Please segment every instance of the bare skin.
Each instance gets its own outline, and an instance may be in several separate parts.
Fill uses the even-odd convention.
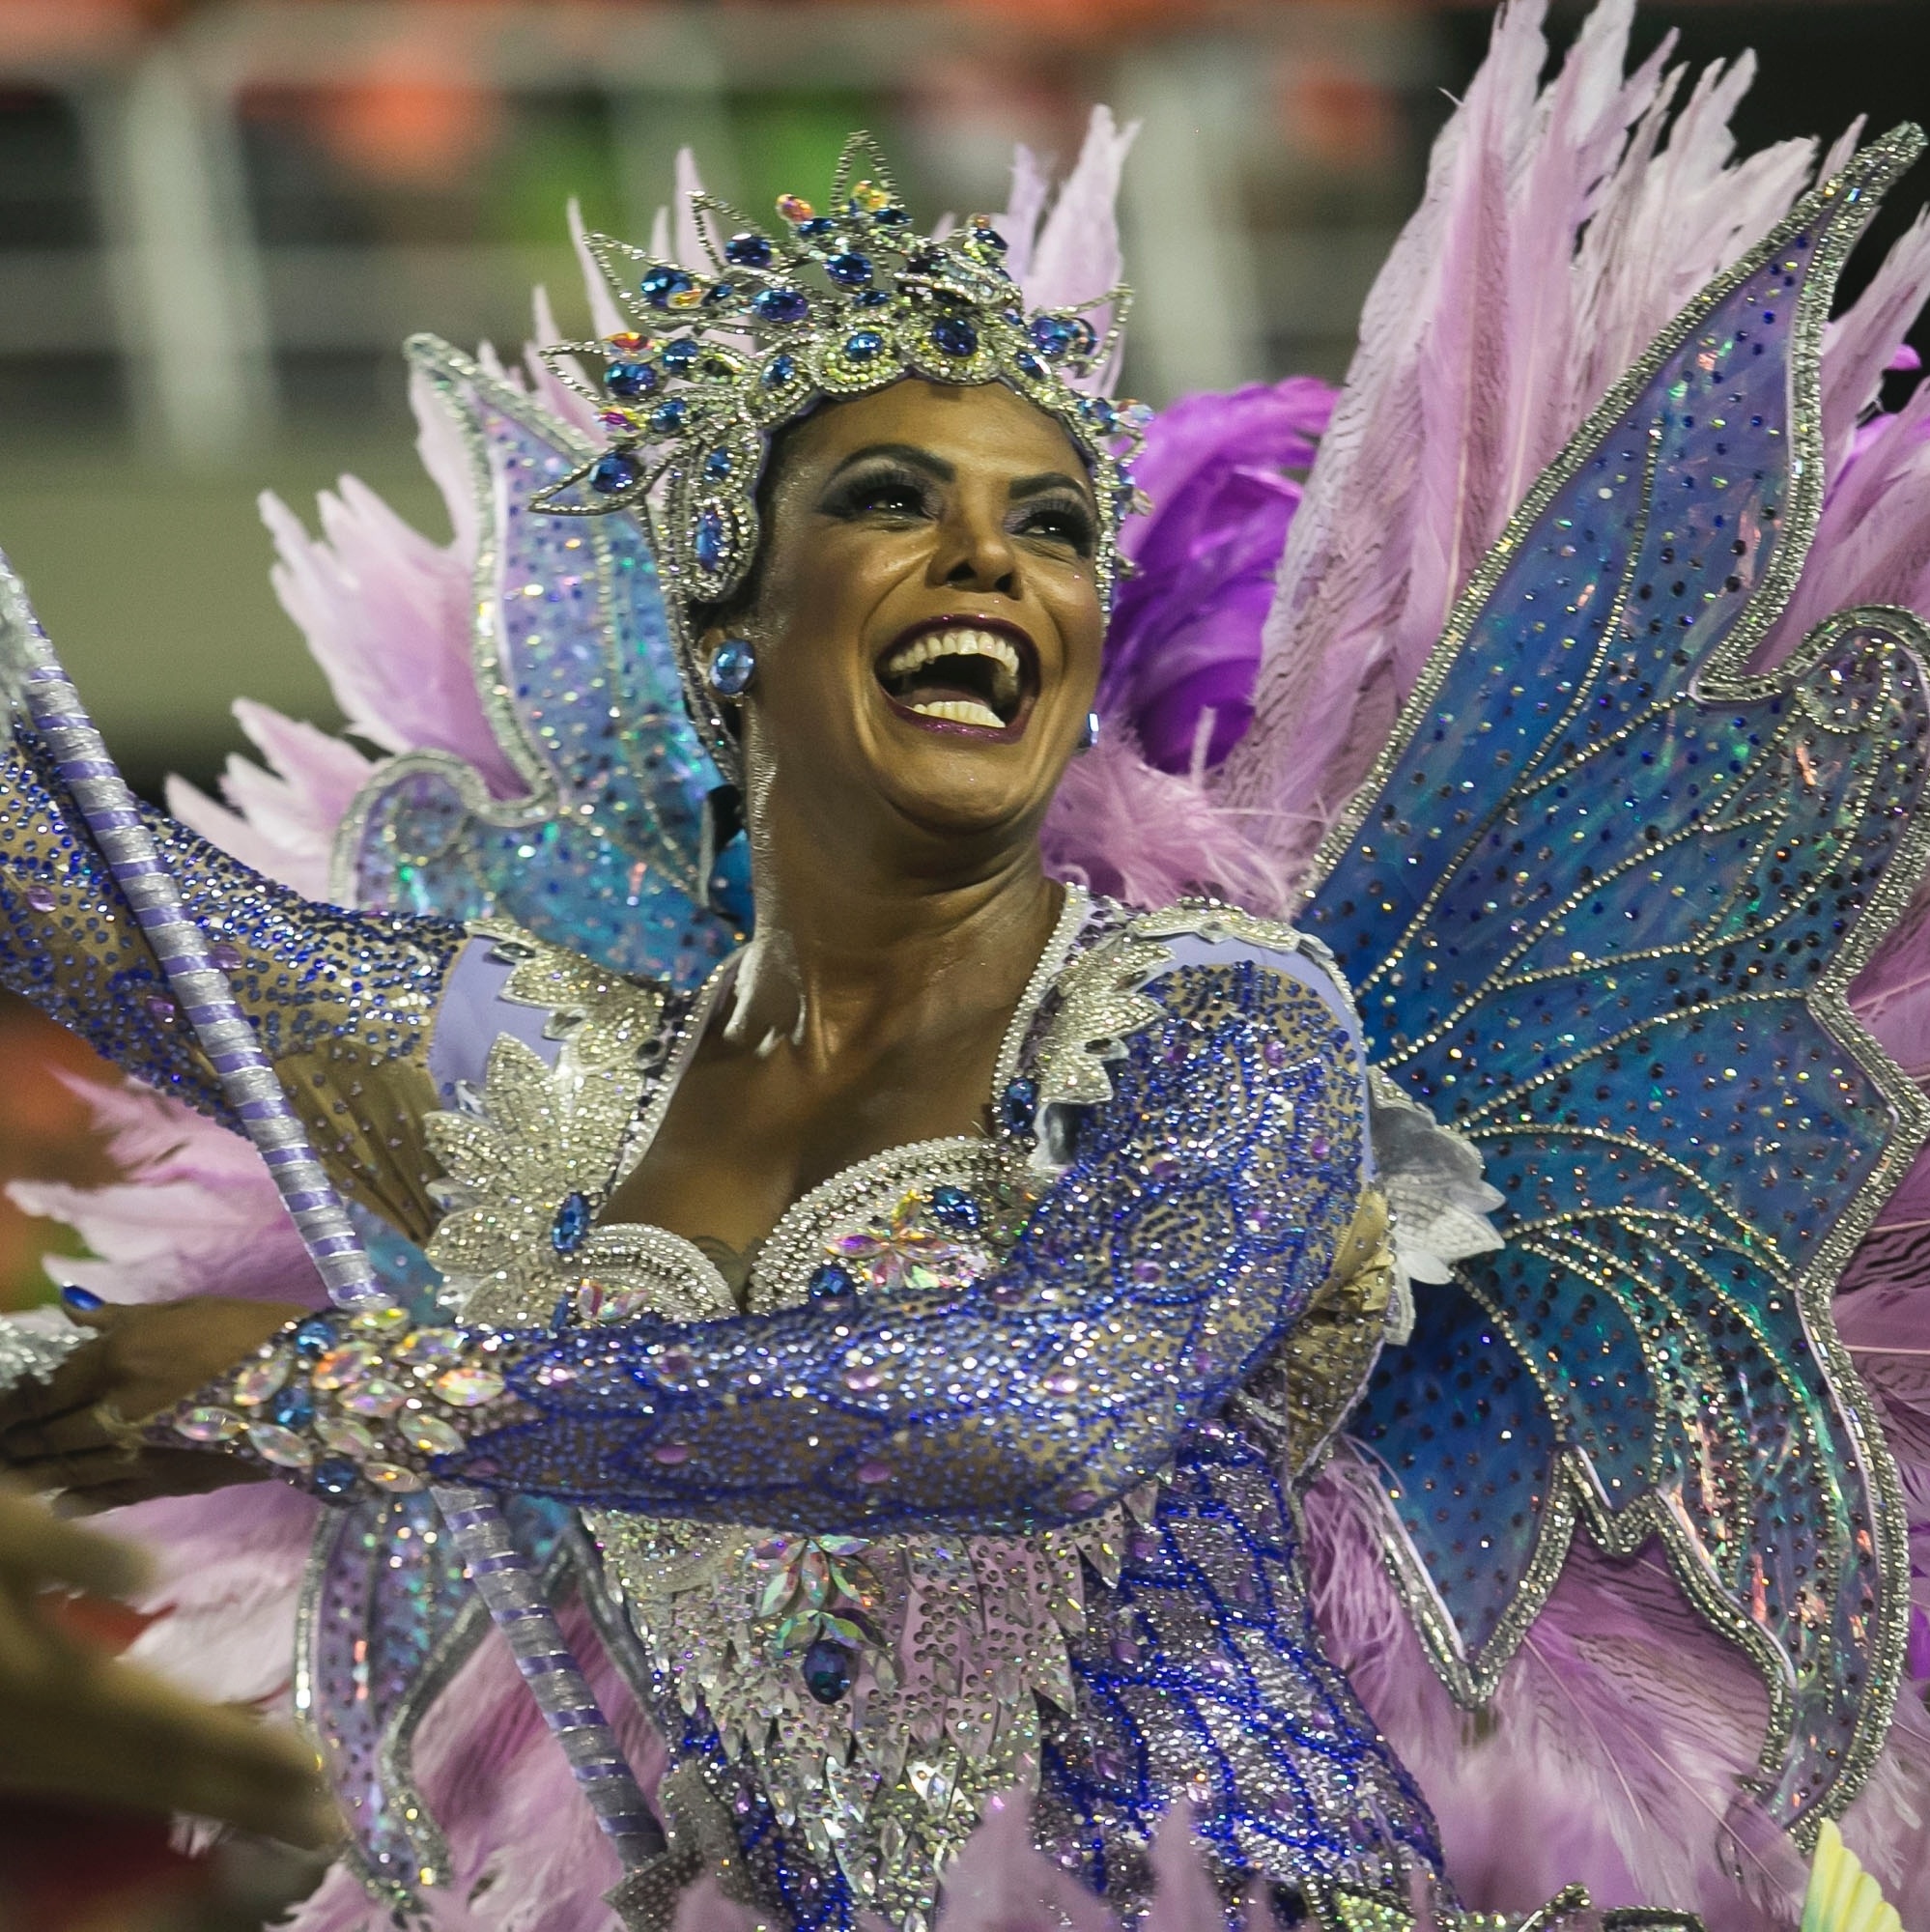
[[[981,1128],[1000,1040],[1064,902],[1041,864],[1037,834],[1096,691],[1104,623],[1093,554],[1097,516],[1082,461],[1061,426],[1002,384],[954,389],[911,380],[821,410],[787,439],[752,603],[705,637],[706,652],[729,634],[751,639],[758,667],[739,714],[758,939],[685,1075],[652,1150],[605,1208],[605,1221],[654,1223],[698,1241],[735,1281],[788,1206],[820,1180],[884,1148]],[[192,1394],[298,1312],[281,1303],[197,1300],[102,1311],[103,1344],[70,1357],[49,1389],[0,1398],[0,1463],[86,1509],[179,1490],[183,1463],[237,1481],[244,1466],[223,1458],[122,1449],[95,1410],[103,1402],[135,1418]],[[920,711],[926,698],[961,696],[938,665],[927,687],[879,675],[910,640],[950,627],[984,627],[1010,643],[1021,669],[993,727]]]

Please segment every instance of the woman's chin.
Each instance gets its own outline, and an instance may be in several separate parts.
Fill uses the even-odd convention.
[[[879,789],[897,814],[925,834],[977,840],[1008,831],[1014,839],[1029,837],[1036,828],[1054,788],[1058,773],[1040,771],[1036,748],[1022,741],[994,742],[922,732],[917,740],[881,745],[877,777]]]

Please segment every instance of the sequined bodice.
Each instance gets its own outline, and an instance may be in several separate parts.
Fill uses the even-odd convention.
[[[915,1927],[930,1918],[939,1874],[996,1793],[1033,1790],[1070,1848],[1100,1791],[1149,1819],[1170,1783],[1242,1816],[1263,1785],[1282,1842],[1359,1878],[1400,1872],[1400,1845],[1432,1846],[1424,1821],[1389,1835],[1384,1816],[1426,1817],[1397,1771],[1376,1759],[1357,1711],[1319,1671],[1285,1511],[1264,1455],[1216,1424],[1217,1434],[1096,1515],[1021,1536],[900,1527],[880,1535],[759,1527],[613,1509],[586,1513],[610,1575],[670,1704],[713,1725],[723,1761],[742,1767],[781,1834],[793,1833],[855,1906]],[[701,1322],[737,1312],[723,1276],[693,1243],[657,1227],[596,1222],[595,1207],[646,1151],[730,969],[694,998],[667,998],[500,929],[493,937],[512,965],[501,997],[550,1009],[561,1045],[552,1065],[529,1043],[497,1037],[476,1104],[431,1122],[431,1139],[450,1177],[452,1208],[430,1249],[473,1321],[516,1328],[562,1315],[591,1327],[660,1316]],[[792,1206],[759,1253],[747,1292],[751,1312],[943,1295],[991,1275],[1009,1258],[1035,1205],[1066,1160],[1079,1111],[1110,1096],[1106,1059],[1161,1011],[1140,989],[1199,914],[1158,925],[1072,896],[1010,1026],[999,1058],[992,1112],[1006,1131],[895,1147],[838,1173]],[[1355,1738],[1343,1784],[1309,1801],[1305,1770],[1269,1772],[1263,1711]],[[688,1842],[724,1842],[741,1806],[696,1770],[669,1790]],[[1150,1587],[1162,1557],[1204,1592],[1210,1572],[1246,1631],[1233,1633],[1198,1605],[1177,1617],[1151,1606],[1174,1592]],[[1139,1267],[1204,1265],[1216,1233],[1178,1223]],[[894,1375],[890,1347],[841,1368],[842,1384],[860,1397]],[[1044,1386],[1067,1404],[1091,1399],[1073,1357]],[[1170,1695],[1181,1679],[1212,1688],[1216,1716]],[[1235,1532],[1222,1549],[1194,1547],[1204,1516]],[[1225,1791],[1202,1767],[1243,1759],[1243,1778]],[[1354,1786],[1365,1771],[1380,1809],[1359,1812]],[[1377,1333],[1385,1293],[1354,1323]],[[955,1366],[968,1378],[999,1371],[966,1356]],[[1235,1833],[1223,1848],[1237,1866],[1250,1853]],[[861,1461],[854,1481],[885,1480]]]

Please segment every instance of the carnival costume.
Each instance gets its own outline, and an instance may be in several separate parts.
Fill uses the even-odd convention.
[[[1123,309],[1109,208],[1125,144],[1103,117],[1055,208],[1023,156],[1007,214],[918,236],[878,156],[855,144],[822,210],[786,197],[768,230],[695,190],[647,251],[583,237],[598,337],[532,355],[525,380],[428,339],[412,344],[428,457],[457,521],[443,554],[347,489],[317,546],[276,507],[284,590],[382,760],[254,711],[281,781],[237,773],[239,818],[188,794],[154,836],[402,1305],[311,1316],[151,1431],[259,1461],[298,1489],[142,1506],[184,1551],[309,1541],[293,1691],[355,1824],[354,1850],[298,1924],[536,1925],[601,1927],[606,1885],[423,1492],[434,1482],[499,1491],[633,1755],[656,1754],[670,1840],[656,1899],[816,1929],[1140,1911],[1405,1927],[1460,1898],[1547,1926],[1595,1922],[1573,1879],[1647,1925],[1793,1925],[1819,1832],[1837,1896],[1867,1904],[1831,1819],[1906,1910],[1930,1911],[1930,1751],[1909,1541],[1930,1505],[1930,1422],[1911,1234],[1930,1109],[1915,1083],[1930,769],[1925,396],[1887,417],[1872,405],[1930,278],[1920,224],[1849,317],[1827,324],[1838,268],[1918,137],[1800,152],[1726,164],[1734,77],[1705,76],[1668,136],[1666,51],[1625,80],[1628,6],[1603,6],[1544,96],[1538,9],[1510,11],[1366,313],[1359,360],[1337,403],[1304,383],[1144,411],[1109,396]],[[648,1148],[748,937],[727,668],[702,660],[692,623],[750,569],[768,437],[814,404],[911,376],[1008,384],[1061,421],[1092,469],[1113,611],[1096,748],[1072,767],[1047,833],[1067,903],[1003,1042],[985,1134],[888,1150],[811,1190],[763,1243],[741,1297],[691,1241],[599,1215]],[[106,1102],[141,1175],[103,1198],[32,1194],[86,1230],[117,1290],[316,1293],[236,1141],[224,1097],[36,734],[18,724],[0,809],[5,977],[160,1093]],[[204,1225],[134,1252],[123,1223],[175,1201]]]

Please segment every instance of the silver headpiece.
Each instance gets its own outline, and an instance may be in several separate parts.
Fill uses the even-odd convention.
[[[825,213],[791,194],[779,197],[780,232],[760,230],[717,196],[691,198],[712,272],[666,261],[601,235],[587,245],[636,330],[545,349],[560,380],[594,403],[611,437],[608,449],[531,499],[533,509],[567,516],[632,511],[649,518],[692,716],[727,779],[738,777],[734,741],[697,658],[692,610],[724,600],[747,580],[760,539],[756,491],[772,434],[823,400],[876,390],[908,376],[954,385],[1002,381],[1062,423],[1087,460],[1101,517],[1096,558],[1101,595],[1109,605],[1119,563],[1119,526],[1138,501],[1129,470],[1150,411],[1075,386],[1111,366],[1130,296],[1118,286],[1078,306],[1026,310],[1020,289],[1001,262],[1007,245],[986,217],[977,215],[940,240],[915,232],[875,144],[862,132],[846,141]],[[585,357],[602,359],[601,384],[584,379]]]

